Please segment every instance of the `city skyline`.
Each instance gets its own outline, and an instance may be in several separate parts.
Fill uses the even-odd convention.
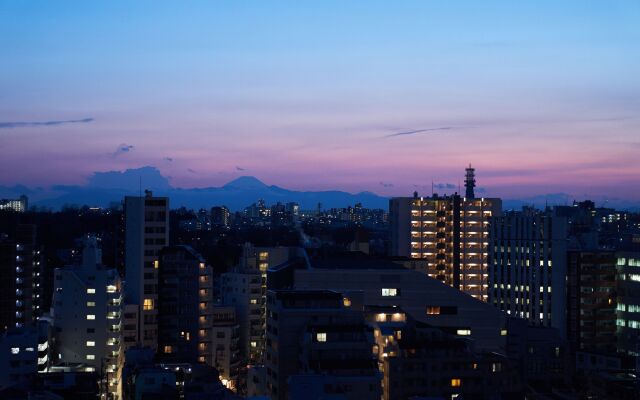
[[[6,60],[0,66],[0,186],[84,185],[93,173],[153,166],[180,188],[221,186],[239,176],[252,175],[269,184],[300,190],[370,191],[387,197],[430,192],[431,182],[456,187],[463,181],[462,168],[471,162],[478,171],[479,186],[495,197],[515,198],[564,192],[579,199],[604,195],[634,202],[640,201],[640,168],[637,164],[640,94],[638,38],[640,7],[634,1],[605,4],[577,2],[522,4],[460,2],[453,4],[408,2],[392,8],[378,1],[366,4],[222,4],[196,3],[190,8],[176,8],[164,3],[56,4],[3,3],[0,7],[0,48]]]

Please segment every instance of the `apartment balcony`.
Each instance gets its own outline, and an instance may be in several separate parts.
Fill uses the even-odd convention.
[[[213,311],[213,307],[207,303],[208,304],[204,306],[202,305],[199,306],[199,311],[200,315],[210,315]]]
[[[120,312],[111,311],[107,313],[107,319],[112,320],[119,320],[121,316]]]

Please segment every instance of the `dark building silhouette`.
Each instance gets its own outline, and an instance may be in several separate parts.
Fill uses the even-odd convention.
[[[0,295],[0,330],[27,325],[36,320],[40,314],[41,288],[41,252],[36,243],[36,225],[18,225],[13,239],[7,236],[0,237]]]
[[[228,226],[230,222],[230,213],[229,209],[225,206],[215,206],[211,208],[210,214],[211,220],[211,224],[215,226]]]
[[[570,251],[568,257],[567,298],[567,337],[576,350],[616,351],[616,310],[617,306],[616,291],[616,263],[617,259],[613,251]]]
[[[207,266],[203,258],[189,246],[172,246],[162,249],[159,256],[158,291],[158,350],[161,357],[166,360],[185,362],[210,362],[211,354],[211,316],[212,310],[211,297],[212,275],[211,267]]]

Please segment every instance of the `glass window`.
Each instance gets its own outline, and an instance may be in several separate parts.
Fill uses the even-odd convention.
[[[382,288],[381,291],[382,296],[385,297],[394,297],[399,295],[399,292],[397,288]]]

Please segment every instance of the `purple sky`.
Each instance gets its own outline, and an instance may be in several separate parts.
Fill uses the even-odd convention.
[[[363,5],[326,1],[314,6],[295,2],[226,4],[195,3],[189,8],[155,2],[55,5],[46,3],[2,2],[0,9],[0,185],[83,184],[94,171],[122,170],[148,165],[156,166],[176,187],[219,186],[240,175],[253,175],[267,183],[300,190],[340,189],[353,192],[368,190],[384,195],[406,195],[416,190],[430,192],[432,182],[457,186],[469,162],[477,168],[478,182],[491,196],[516,197],[563,192],[579,197],[607,195],[640,202],[640,23],[640,4],[633,1],[602,5],[580,1],[515,4],[511,2],[408,2],[397,5],[382,1]]]

